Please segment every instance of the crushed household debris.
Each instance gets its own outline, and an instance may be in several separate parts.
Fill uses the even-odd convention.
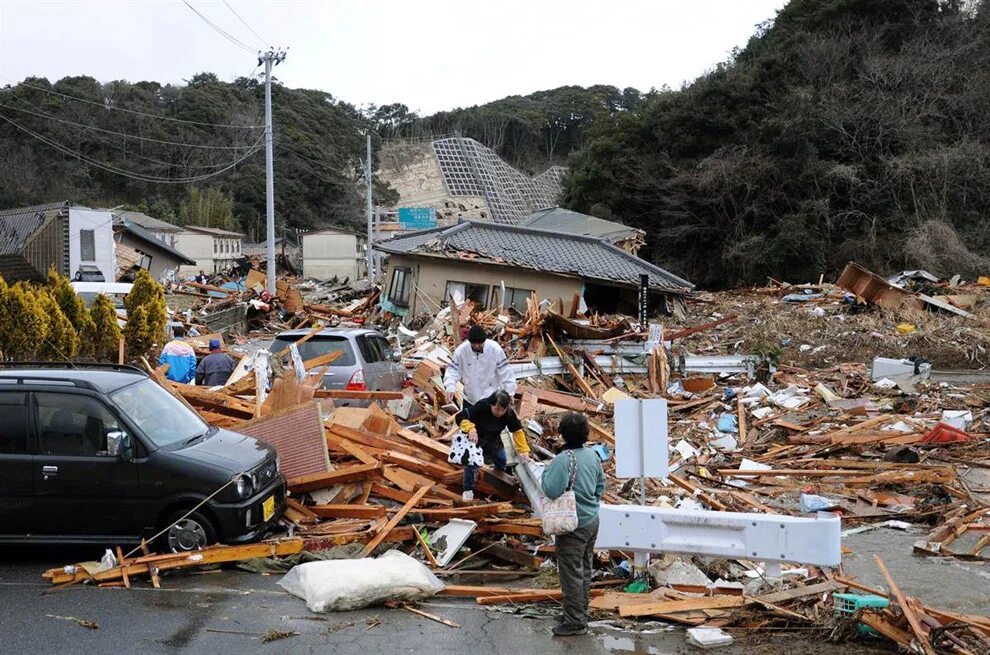
[[[990,499],[984,474],[990,460],[990,381],[974,371],[990,363],[990,287],[936,281],[929,275],[902,274],[897,284],[919,281],[924,292],[915,294],[851,264],[837,285],[771,283],[768,287],[687,297],[684,316],[646,327],[625,316],[579,316],[580,298],[544,300],[531,296],[524,312],[480,308],[468,300],[403,325],[376,304],[381,290],[370,285],[325,285],[282,277],[276,297],[266,295],[257,270],[249,273],[243,289],[188,283],[172,292],[202,299],[195,316],[224,303],[249,303],[248,324],[268,331],[341,325],[377,325],[398,339],[410,384],[401,391],[326,391],[318,385],[332,356],[303,363],[303,376],[281,366],[281,352],[265,358],[242,352],[238,373],[221,389],[173,383],[149,366],[153,377],[214,424],[269,439],[278,450],[290,493],[284,522],[290,536],[251,546],[217,547],[191,553],[123,558],[103,570],[82,564],[48,571],[44,576],[56,585],[83,581],[129,586],[131,577],[209,563],[305,553],[364,558],[396,548],[420,560],[441,580],[493,582],[497,584],[447,584],[439,594],[473,597],[482,605],[558,602],[562,594],[552,568],[555,550],[532,507],[516,476],[487,466],[480,470],[474,503],[461,499],[462,469],[448,462],[457,406],[447,405],[441,375],[470,325],[481,325],[505,348],[519,384],[516,407],[537,463],[548,461],[561,446],[556,420],[568,409],[588,415],[592,432],[589,445],[600,455],[607,477],[606,504],[639,504],[639,484],[615,476],[613,404],[626,397],[667,399],[671,468],[667,479],[646,481],[646,503],[654,507],[799,516],[823,510],[840,514],[846,531],[893,523],[930,530],[913,548],[920,554],[984,561],[990,557]],[[631,552],[598,551],[591,607],[607,617],[658,619],[703,630],[691,634],[694,643],[714,646],[730,642],[732,627],[817,627],[835,634],[869,630],[901,645],[932,652],[985,653],[990,643],[990,619],[927,606],[904,595],[879,559],[888,588],[872,589],[834,569],[785,565],[776,578],[763,561],[656,557],[647,578],[634,578]],[[340,399],[372,401],[368,407],[334,407]],[[516,462],[510,438],[505,439],[510,466]],[[525,588],[505,583],[530,578]],[[914,330],[897,329],[909,320]]]

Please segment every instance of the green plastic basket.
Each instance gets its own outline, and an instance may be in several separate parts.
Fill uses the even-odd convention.
[[[890,601],[884,597],[868,594],[832,593],[833,605],[835,614],[840,614],[851,615],[865,608],[885,609],[890,606]],[[862,633],[872,635],[879,635],[876,631],[868,626],[860,625],[858,630]]]

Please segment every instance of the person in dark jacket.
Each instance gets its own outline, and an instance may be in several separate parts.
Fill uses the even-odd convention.
[[[508,429],[512,435],[515,449],[518,455],[525,460],[530,452],[522,426],[511,405],[511,397],[504,391],[497,391],[474,405],[466,406],[455,417],[455,423],[459,425],[462,433],[470,443],[478,445],[482,450],[485,460],[491,460],[497,469],[504,471],[507,467],[507,458],[501,438],[502,431]],[[472,501],[478,465],[463,461],[464,466],[463,481],[463,500]]]
[[[572,466],[576,467],[573,485],[577,508],[578,526],[574,531],[556,536],[555,542],[562,593],[563,612],[558,625],[552,630],[555,636],[568,636],[586,634],[587,628],[590,587],[594,561],[593,552],[599,528],[599,507],[605,491],[605,477],[599,456],[592,450],[584,447],[589,434],[589,426],[586,417],[574,412],[567,412],[561,418],[558,429],[565,442],[564,451],[555,457],[543,473],[541,487],[548,498],[557,499],[567,490]]]
[[[196,383],[201,386],[212,387],[225,385],[236,367],[237,363],[233,358],[222,352],[220,341],[216,339],[211,339],[209,345],[211,353],[201,360],[196,370]]]

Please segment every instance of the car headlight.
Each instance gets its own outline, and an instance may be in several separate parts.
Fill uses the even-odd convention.
[[[253,484],[250,478],[246,475],[242,475],[237,478],[236,485],[236,489],[238,496],[242,499],[249,497],[253,492]]]

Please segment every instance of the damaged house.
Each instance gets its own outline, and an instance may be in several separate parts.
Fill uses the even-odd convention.
[[[590,312],[637,314],[639,284],[642,274],[647,276],[651,302],[655,309],[668,310],[671,302],[690,293],[694,285],[599,237],[479,221],[463,220],[454,225],[402,235],[376,244],[376,250],[389,254],[385,280],[384,308],[400,315],[434,313],[452,297],[457,301],[472,300],[482,309],[512,307],[524,314],[527,300],[534,291],[540,300],[561,301],[569,308],[576,293]]]

